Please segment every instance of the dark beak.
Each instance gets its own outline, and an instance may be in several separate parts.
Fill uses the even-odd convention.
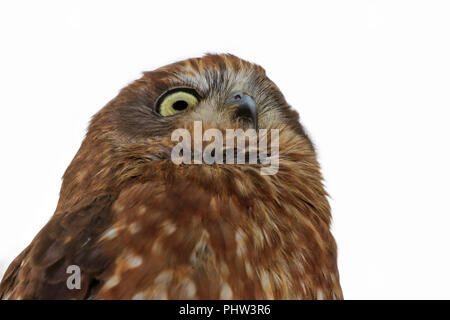
[[[234,115],[236,119],[241,118],[246,118],[250,120],[253,124],[254,127],[257,131],[258,127],[258,110],[254,99],[250,96],[240,92],[235,92],[230,96],[230,101],[233,105],[237,105],[236,110]]]

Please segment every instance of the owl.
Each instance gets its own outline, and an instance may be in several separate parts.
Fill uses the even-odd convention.
[[[0,286],[0,298],[5,299],[342,299],[337,262],[337,247],[330,229],[331,217],[329,205],[314,147],[299,121],[298,113],[289,106],[279,88],[267,77],[264,68],[229,54],[208,54],[202,57],[177,62],[143,74],[141,78],[122,89],[119,94],[94,116],[79,150],[64,174],[57,208],[49,221],[7,269]],[[277,168],[270,174],[262,172],[267,160],[247,161],[249,147],[243,152],[246,161],[174,161],[174,150],[180,147],[181,139],[173,139],[177,129],[191,136],[198,135],[197,123],[202,125],[202,132],[212,129],[217,134],[248,130],[266,135],[256,135],[258,140],[266,140],[270,157],[277,157]],[[198,160],[198,138],[192,143],[183,142],[178,158]],[[225,148],[212,154],[216,160],[231,149]],[[204,135],[200,140],[201,149],[210,141]]]

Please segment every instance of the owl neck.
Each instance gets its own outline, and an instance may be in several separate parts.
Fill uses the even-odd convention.
[[[301,212],[329,226],[331,220],[328,202],[315,152],[308,138],[286,129],[279,134],[279,167],[275,175],[262,175],[260,166],[230,164],[218,165],[176,165],[169,159],[147,156],[151,154],[161,154],[165,144],[159,144],[156,149],[145,143],[138,143],[122,145],[113,145],[110,139],[97,139],[87,136],[75,157],[63,176],[63,180],[57,212],[67,210],[72,207],[87,203],[104,194],[117,195],[126,187],[133,184],[159,181],[162,183],[175,185],[188,183],[201,188],[206,192],[223,196],[233,196],[248,207],[257,202],[267,203],[276,211],[290,211]]]

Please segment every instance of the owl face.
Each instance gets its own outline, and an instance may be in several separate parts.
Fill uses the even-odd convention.
[[[245,128],[266,129],[279,128],[283,126],[289,126],[300,134],[304,134],[303,130],[298,121],[298,115],[293,109],[289,107],[279,89],[266,75],[264,70],[259,66],[255,65],[231,55],[207,55],[201,58],[195,58],[175,63],[144,74],[143,77],[122,90],[118,96],[105,108],[105,112],[119,133],[121,138],[130,141],[139,141],[150,138],[156,139],[166,137],[175,129],[185,127],[194,121],[201,121],[211,127],[222,129],[241,127]]]

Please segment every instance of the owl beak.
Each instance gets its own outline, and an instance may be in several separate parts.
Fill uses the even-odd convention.
[[[253,125],[256,130],[258,129],[258,110],[254,99],[250,96],[241,92],[234,92],[230,98],[230,102],[235,106],[237,105],[234,115],[235,119],[245,118],[251,121]]]

